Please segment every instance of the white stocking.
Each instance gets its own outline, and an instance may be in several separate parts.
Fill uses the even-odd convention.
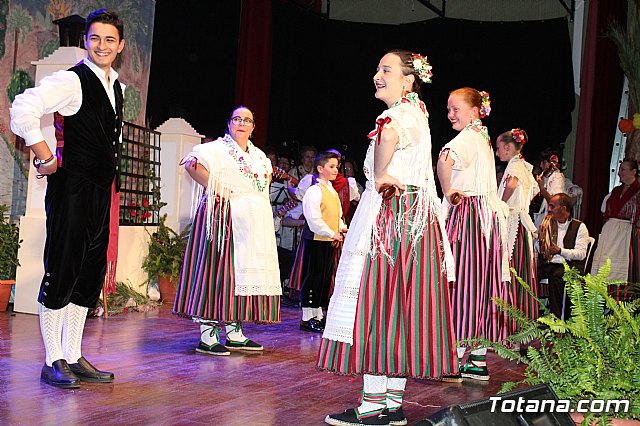
[[[66,313],[64,319],[62,334],[62,346],[64,353],[64,357],[69,364],[77,363],[78,359],[82,356],[81,351],[81,346],[85,322],[87,316],[88,308],[69,303],[67,306]]]
[[[402,402],[407,380],[406,378],[388,378],[387,385],[386,405],[389,410],[393,411],[402,406]]]
[[[213,323],[200,323],[200,330],[201,334],[200,338],[201,342],[208,346],[212,346],[217,343],[219,343],[219,336],[218,331],[217,324]]]
[[[362,401],[360,406],[356,409],[356,413],[360,416],[365,416],[369,413],[378,413],[385,409],[386,404],[387,380],[388,380],[387,376],[383,376],[364,374],[363,378],[364,382],[363,387]]]
[[[231,322],[225,327],[226,331],[227,340],[230,340],[234,342],[243,342],[248,339],[244,336],[242,328],[242,322]]]
[[[59,360],[64,358],[62,350],[62,334],[63,322],[67,306],[57,310],[46,308],[43,304],[38,304],[39,310],[39,316],[41,332],[46,352],[46,365],[50,367],[54,361]]]
[[[464,356],[464,355],[466,348],[464,347],[458,347],[456,348],[457,354],[457,356],[460,361]]]
[[[312,318],[314,317],[314,313],[313,308],[307,307],[302,307],[302,321],[308,321]]]
[[[317,307],[319,308],[312,308],[313,310],[313,315],[315,319],[322,320],[324,317],[322,307]]]

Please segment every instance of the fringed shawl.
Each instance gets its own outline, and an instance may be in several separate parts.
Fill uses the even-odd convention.
[[[400,233],[404,229],[410,229],[409,238],[415,241],[421,239],[431,219],[440,227],[443,240],[444,262],[441,268],[447,272],[448,281],[455,281],[455,270],[453,258],[444,227],[444,218],[440,216],[441,209],[434,182],[431,155],[431,138],[426,109],[415,93],[410,93],[380,115],[377,121],[383,120],[386,125],[395,129],[400,139],[387,170],[389,174],[405,184],[416,187],[417,196],[409,211],[403,215],[399,215],[382,230],[376,221],[382,206],[382,198],[375,190],[373,171],[374,157],[374,145],[379,128],[369,134],[371,140],[365,161],[364,171],[367,178],[366,187],[352,221],[346,238],[336,276],[334,292],[329,305],[328,319],[323,336],[324,338],[353,344],[353,330],[362,274],[367,256],[385,256],[391,264],[395,260],[389,255],[388,232]]]
[[[204,166],[209,172],[209,177],[206,194],[207,200],[207,238],[219,246],[228,237],[229,230],[224,226],[227,222],[224,216],[214,217],[214,206],[217,201],[226,205],[219,210],[223,212],[230,211],[233,237],[235,290],[235,296],[266,295],[281,295],[281,289],[274,227],[269,199],[269,176],[271,172],[270,163],[264,154],[249,141],[247,153],[243,151],[229,135],[205,144],[197,145],[187,158],[197,159],[196,167]],[[213,224],[214,219],[218,221],[217,226]],[[196,188],[195,194],[202,193]],[[194,203],[199,201],[196,195]],[[218,230],[214,236],[213,229]]]

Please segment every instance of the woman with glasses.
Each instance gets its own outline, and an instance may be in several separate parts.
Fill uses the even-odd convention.
[[[274,227],[269,199],[269,186],[272,168],[270,161],[249,139],[255,127],[252,111],[241,105],[232,112],[228,122],[228,133],[213,142],[196,146],[184,159],[185,170],[205,191],[199,200],[188,243],[173,310],[177,314],[188,316],[200,324],[200,340],[196,352],[211,355],[229,355],[231,350],[250,351],[261,351],[264,347],[243,335],[242,322],[279,323],[281,287]],[[218,330],[224,326],[227,338],[224,345],[220,342]]]
[[[318,358],[320,368],[340,374],[364,374],[361,404],[357,407],[327,416],[325,422],[332,425],[407,425],[402,406],[407,377],[430,379],[456,372],[454,335],[449,305],[448,281],[453,281],[453,260],[439,212],[440,204],[434,183],[431,155],[431,139],[427,110],[419,95],[421,83],[431,81],[431,67],[426,57],[403,50],[393,50],[381,58],[374,76],[375,97],[383,101],[388,109],[377,118],[377,128],[368,135],[371,139],[364,164],[366,187],[354,216],[343,247]]]
[[[638,161],[631,159],[625,159],[619,166],[618,175],[620,179],[620,185],[616,186],[605,198],[602,205],[602,210],[605,222],[598,240],[598,245],[595,252],[591,273],[596,275],[608,257],[611,261],[610,279],[624,281],[628,283],[640,283],[640,182],[638,178]]]

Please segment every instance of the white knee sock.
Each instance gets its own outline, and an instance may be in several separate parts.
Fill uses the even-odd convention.
[[[321,320],[324,318],[323,311],[321,307],[317,307],[319,308],[312,308],[313,310],[313,315],[315,319]]]
[[[87,316],[88,308],[69,303],[67,306],[66,313],[64,318],[62,334],[62,346],[65,358],[69,364],[76,363],[81,356],[81,346],[85,322]]]
[[[38,304],[40,325],[41,331],[46,353],[46,365],[51,366],[53,362],[60,359],[64,359],[62,348],[62,336],[63,322],[67,306],[60,309],[50,309],[41,304]]]
[[[201,334],[200,339],[205,345],[212,346],[217,343],[219,343],[219,336],[218,331],[217,324],[213,323],[200,323],[200,330]]]
[[[387,376],[380,376],[364,374],[363,378],[364,382],[363,387],[363,392],[361,405],[356,409],[356,413],[361,416],[366,416],[366,414],[374,412],[377,413],[382,411],[386,406],[387,379]]]
[[[225,327],[226,331],[227,339],[236,342],[243,342],[248,339],[244,336],[241,322],[231,322]]]
[[[386,405],[389,410],[394,411],[401,407],[402,407],[402,402],[407,380],[406,378],[393,378],[389,377],[387,381]]]
[[[306,307],[302,307],[302,321],[308,321],[312,318],[314,318],[314,308]]]

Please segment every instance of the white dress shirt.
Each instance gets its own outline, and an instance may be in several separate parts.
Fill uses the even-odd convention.
[[[64,116],[70,116],[76,114],[82,106],[82,86],[78,76],[74,71],[62,70],[42,79],[37,87],[28,89],[23,93],[16,97],[10,109],[11,117],[11,128],[13,133],[24,138],[27,146],[35,144],[44,140],[41,128],[40,118],[48,113],[58,112]],[[112,67],[109,72],[109,80],[107,84],[106,73],[87,58],[82,61],[91,69],[100,80],[110,100],[112,106],[115,112],[115,99],[114,84],[119,75]],[[123,95],[126,86],[121,84]]]
[[[302,203],[303,207],[304,215],[310,230],[315,234],[332,238],[334,235],[334,231],[326,224],[322,218],[320,207],[322,199],[322,190],[319,185],[321,185],[330,190],[335,197],[340,207],[340,230],[347,228],[342,220],[342,210],[338,194],[333,188],[329,182],[318,179],[317,184],[310,187],[306,190]]]

